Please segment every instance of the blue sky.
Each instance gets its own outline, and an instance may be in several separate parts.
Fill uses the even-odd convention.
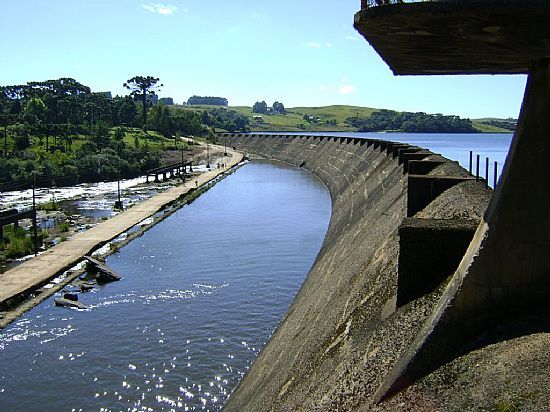
[[[466,117],[518,117],[526,76],[419,76],[395,77],[379,56],[353,28],[353,17],[360,7],[360,0],[166,0],[150,2],[143,0],[0,0],[0,47],[3,57],[0,63],[0,85],[8,85],[71,76],[96,91],[110,91],[114,94],[127,94],[121,84],[134,75],[152,75],[160,78],[164,86],[159,94],[181,103],[194,94],[227,97],[231,105],[252,105],[255,101],[264,100],[270,105],[276,100],[288,107],[342,104],[432,113],[457,114]]]

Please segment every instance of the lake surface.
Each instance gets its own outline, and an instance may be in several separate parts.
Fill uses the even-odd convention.
[[[473,162],[472,173],[476,173],[476,156],[480,155],[480,176],[485,177],[485,159],[489,158],[490,163],[489,170],[489,184],[493,187],[494,171],[494,162],[497,161],[497,179],[499,178],[513,137],[513,133],[475,133],[471,134],[433,133],[406,133],[342,132],[279,132],[271,134],[307,135],[313,135],[354,137],[378,139],[415,145],[432,151],[457,162],[468,171],[470,151],[473,151]]]
[[[179,410],[218,410],[229,395],[278,324],[308,272],[321,246],[330,218],[330,197],[323,183],[306,171],[277,163],[255,161],[241,168],[189,205],[183,208],[107,259],[107,264],[124,277],[121,281],[105,285],[80,297],[81,301],[92,306],[89,311],[77,311],[54,306],[52,297],[0,333],[0,410],[42,411]]]

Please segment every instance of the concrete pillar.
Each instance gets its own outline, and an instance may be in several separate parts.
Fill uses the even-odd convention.
[[[443,164],[445,163],[441,161],[421,160],[416,160],[410,159],[406,164],[406,172],[413,174],[422,175],[426,175],[439,165]]]
[[[409,174],[408,178],[407,201],[407,217],[411,217],[421,210],[425,207],[446,190],[458,184],[468,180],[474,180],[470,177],[450,176],[441,176],[417,175]]]
[[[518,125],[501,178],[501,183],[497,188],[485,215],[488,229],[486,239],[480,246],[479,257],[472,262],[472,267],[465,281],[457,307],[471,318],[480,318],[474,312],[489,305],[493,316],[500,317],[533,307],[537,303],[549,304],[550,292],[550,192],[550,116],[550,73],[549,60],[544,60],[533,66],[530,72]]]
[[[456,270],[476,230],[477,222],[469,220],[447,219],[427,219],[405,218],[399,228],[399,245],[397,305],[399,307],[426,294],[434,291],[438,285]]]
[[[510,319],[550,305],[550,177],[550,71],[549,59],[545,59],[533,64],[530,70],[524,99],[518,124],[499,184],[496,189],[484,217],[468,249],[439,302],[419,333],[398,361],[375,395],[375,400],[381,400],[435,369],[449,360],[466,352],[481,334],[499,325],[505,325]]]

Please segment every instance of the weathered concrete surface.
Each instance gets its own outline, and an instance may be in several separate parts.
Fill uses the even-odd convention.
[[[550,411],[550,399],[548,395],[550,388],[550,359],[548,352],[550,333],[525,334],[515,339],[498,341],[471,352],[446,364],[380,405],[366,407],[358,410],[367,412],[380,411],[455,411],[459,412],[472,411]]]
[[[220,169],[215,169],[201,175],[185,184],[174,187],[132,207],[120,214],[76,235],[72,238],[55,246],[39,255],[0,275],[0,308],[6,308],[12,306],[12,302],[19,300],[63,271],[73,266],[93,250],[127,230],[185,194],[191,189],[196,187],[195,180],[199,186],[213,179],[224,171]],[[230,150],[231,156],[226,164],[231,167],[242,161],[243,154]]]
[[[404,146],[382,141],[327,137],[272,135],[228,135],[228,144],[242,151],[284,161],[308,169],[322,179],[330,191],[333,207],[331,222],[322,248],[306,280],[277,330],[232,395],[225,409],[229,411],[328,411],[351,410],[372,405],[373,396],[387,374],[419,331],[432,312],[446,285],[445,281],[426,294],[396,309],[398,279],[399,229],[407,210],[407,176],[403,174],[403,155],[394,157],[395,151],[407,152]],[[451,225],[460,226],[460,220],[471,222],[483,214],[489,195],[484,196],[484,202],[466,194],[470,190],[485,192],[480,182],[468,181],[450,188],[418,213],[425,219],[449,219]],[[421,169],[442,176],[436,169],[458,172],[453,177],[463,177],[464,171],[453,163],[444,167],[450,161],[432,154],[421,159],[438,164]],[[452,206],[446,216],[446,202],[439,200],[450,195]]]
[[[431,371],[434,364],[441,364],[464,352],[465,346],[496,323],[506,323],[509,319],[529,313],[538,307],[548,310],[550,299],[550,221],[548,186],[550,182],[550,116],[550,62],[546,59],[532,65],[518,125],[500,182],[470,246],[433,312],[423,326],[420,332],[398,361],[377,392],[375,398],[380,399],[392,394]]]
[[[446,0],[442,1],[419,1],[365,9],[355,15],[355,26],[387,63],[395,74],[403,75],[436,74],[527,73],[531,62],[543,57],[550,57],[550,25],[550,3],[545,0]]]
[[[419,298],[425,294],[430,293],[457,268],[478,226],[479,220],[416,218],[406,218],[399,228],[399,261],[398,268],[397,305],[399,307]]]

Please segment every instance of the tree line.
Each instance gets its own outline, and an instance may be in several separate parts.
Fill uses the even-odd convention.
[[[361,132],[390,131],[400,131],[410,133],[477,133],[470,119],[464,119],[454,115],[428,114],[421,112],[414,113],[410,112],[400,112],[382,109],[374,112],[367,118],[357,117],[350,117],[345,120],[346,123],[355,127]]]
[[[203,96],[199,96],[193,95],[195,96],[190,97],[187,102],[188,105],[207,105],[224,106],[228,106],[228,101],[226,98],[218,97]]]
[[[258,101],[253,104],[252,111],[253,113],[264,114],[286,114],[285,108],[283,104],[277,101],[273,103],[272,107],[268,107],[267,103],[264,101]]]
[[[151,134],[154,130],[170,140],[176,134],[203,136],[213,135],[207,124],[223,125],[225,120],[221,115],[213,116],[217,121],[202,122],[200,113],[160,104],[153,105],[151,98],[162,88],[158,78],[151,76],[134,76],[122,84],[131,92],[126,96],[112,98],[110,93],[94,92],[88,87],[71,78],[63,78],[19,85],[0,86],[0,185],[31,178],[34,173],[57,182],[72,184],[78,182],[136,176],[149,169],[160,166],[161,161],[160,150],[166,142]]]

